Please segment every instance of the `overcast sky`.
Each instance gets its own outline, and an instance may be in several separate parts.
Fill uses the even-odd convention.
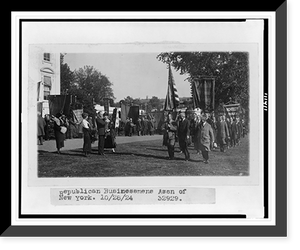
[[[70,53],[65,55],[64,62],[67,63],[72,71],[76,69],[82,68],[86,65],[92,66],[103,74],[106,75],[113,84],[113,91],[117,101],[118,101],[128,96],[145,99],[147,95],[150,99],[153,95],[161,98],[165,98],[167,89],[168,79],[168,72],[167,65],[156,59],[157,54],[153,53],[108,53],[94,54],[80,53],[72,54]],[[189,76],[185,75],[181,75],[172,68],[173,77],[178,90],[179,97],[190,97],[190,85],[188,81],[183,81]]]

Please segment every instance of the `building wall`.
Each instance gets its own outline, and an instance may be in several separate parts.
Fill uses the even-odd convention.
[[[29,51],[29,86],[31,86],[32,90],[29,89],[29,95],[33,94],[36,95],[35,100],[42,105],[42,114],[49,114],[49,103],[47,99],[47,95],[60,95],[60,53],[52,53],[48,51],[44,51],[44,49],[37,46],[32,46]]]

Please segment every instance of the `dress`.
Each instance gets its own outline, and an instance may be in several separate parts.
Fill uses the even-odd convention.
[[[109,131],[106,135],[104,144],[104,148],[116,148],[116,139],[115,141],[116,136],[115,127],[114,129],[114,124],[112,121],[109,125]]]
[[[56,147],[58,150],[63,147],[64,147],[64,142],[65,136],[64,134],[60,132],[61,128],[61,126],[66,126],[62,120],[63,119],[56,119],[54,123],[54,132],[56,143]]]
[[[91,153],[91,134],[90,134],[91,132],[90,125],[88,121],[84,119],[82,122],[83,139],[84,143],[83,146],[83,150],[86,154]]]

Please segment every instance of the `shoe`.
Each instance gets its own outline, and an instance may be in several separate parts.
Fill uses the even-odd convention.
[[[207,160],[202,161],[206,164],[210,163],[207,161],[209,160]]]

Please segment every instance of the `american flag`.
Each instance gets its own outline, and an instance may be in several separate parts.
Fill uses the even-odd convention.
[[[165,102],[164,106],[164,110],[168,111],[172,111],[176,109],[178,107],[179,103],[179,98],[177,90],[172,73],[170,63],[169,65],[169,69],[168,86],[167,93]]]

